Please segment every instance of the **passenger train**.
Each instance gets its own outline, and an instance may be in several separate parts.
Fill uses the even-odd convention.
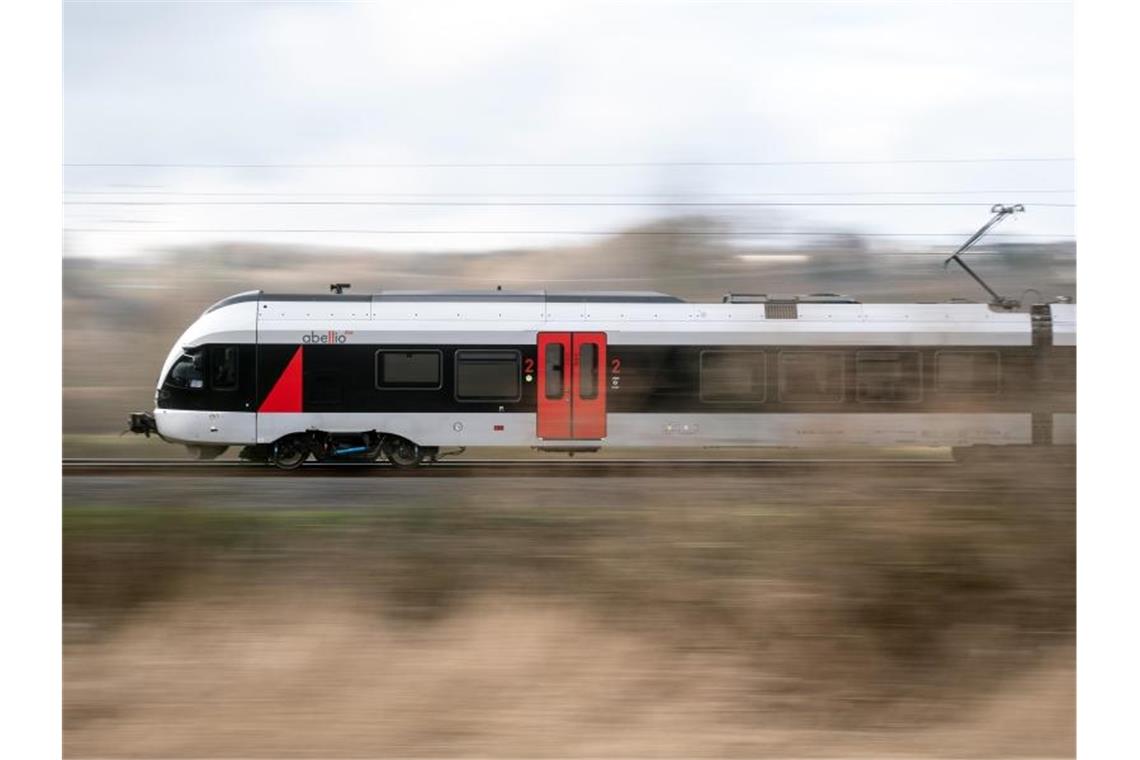
[[[375,460],[383,457],[400,467],[428,463],[471,446],[513,446],[571,453],[613,447],[712,447],[1066,445],[1075,444],[1076,314],[1072,303],[1038,304],[1023,312],[981,303],[868,304],[833,295],[780,298],[729,294],[719,303],[693,303],[655,292],[436,292],[384,291],[370,295],[348,294],[337,284],[333,293],[312,295],[242,292],[211,305],[177,340],[160,371],[154,411],[131,414],[131,430],[185,445],[199,458],[214,458],[232,446],[242,446],[241,457],[295,469],[308,460]]]

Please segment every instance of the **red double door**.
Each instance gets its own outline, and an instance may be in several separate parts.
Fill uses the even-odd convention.
[[[576,439],[600,439],[606,436],[606,333],[560,332],[561,333],[538,333],[537,432],[538,438],[559,440]]]

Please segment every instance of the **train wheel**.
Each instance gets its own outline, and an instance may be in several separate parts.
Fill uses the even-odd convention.
[[[276,467],[286,470],[294,470],[300,467],[308,457],[310,452],[308,447],[304,441],[298,438],[291,438],[287,437],[276,442],[273,446],[271,461]]]
[[[391,464],[397,467],[414,467],[420,464],[424,455],[423,450],[412,442],[402,438],[390,438],[384,443],[383,452]]]

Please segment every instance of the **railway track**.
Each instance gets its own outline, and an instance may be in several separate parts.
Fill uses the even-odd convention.
[[[197,477],[362,477],[435,478],[458,477],[647,477],[676,476],[689,477],[703,473],[714,473],[718,476],[754,476],[760,472],[784,473],[803,471],[899,467],[908,471],[943,470],[956,466],[952,460],[896,459],[750,459],[711,460],[707,459],[627,459],[583,460],[492,459],[440,462],[415,468],[399,468],[384,462],[309,462],[297,470],[284,471],[267,464],[238,461],[200,461],[153,459],[63,459],[62,475],[92,477],[108,476]]]

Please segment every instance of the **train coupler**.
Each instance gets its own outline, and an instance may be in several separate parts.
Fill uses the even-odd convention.
[[[130,413],[128,431],[135,434],[144,434],[149,438],[152,433],[158,434],[157,424],[153,414],[146,412]]]

